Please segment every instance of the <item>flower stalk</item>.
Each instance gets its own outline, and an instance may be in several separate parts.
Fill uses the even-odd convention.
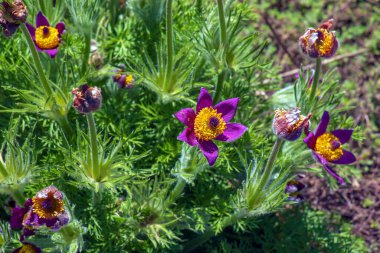
[[[92,158],[91,156],[92,162],[93,176],[96,182],[99,180],[100,168],[99,169],[98,147],[96,129],[95,122],[93,116],[91,112],[86,114],[88,124],[90,140],[91,150]]]
[[[21,28],[22,32],[24,35],[26,39],[28,45],[32,54],[32,57],[39,76],[41,82],[43,86],[46,93],[49,97],[52,96],[53,92],[44,73],[42,65],[37,51],[35,47],[35,45],[24,23],[23,25],[22,23]]]
[[[318,84],[320,74],[321,70],[321,57],[318,57],[316,60],[316,65],[315,74],[314,76],[312,85],[309,98],[309,102],[311,105],[311,107],[310,112],[311,112],[314,106],[316,92]]]
[[[166,32],[167,52],[167,65],[165,79],[164,85],[166,86],[170,83],[171,83],[173,67],[174,57],[174,44],[173,31],[173,27],[172,8],[173,0],[167,0],[166,9]],[[166,87],[164,87],[164,90],[166,90]]]
[[[279,138],[277,138],[272,148],[272,150],[269,157],[265,167],[264,170],[264,172],[261,179],[259,184],[258,191],[259,192],[265,187],[272,174],[273,170],[273,166],[277,157],[279,151],[283,142],[283,139]]]

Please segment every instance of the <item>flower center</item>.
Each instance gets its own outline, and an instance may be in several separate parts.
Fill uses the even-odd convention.
[[[315,45],[314,43],[315,48],[321,56],[323,56],[330,52],[333,46],[334,40],[333,34],[327,30],[322,28],[318,28],[317,30],[318,38],[316,41]]]
[[[222,116],[222,114],[217,112],[217,110],[212,108],[213,107],[205,107],[198,113],[195,119],[194,124],[194,131],[197,138],[197,139],[207,141],[214,139],[218,136],[223,133],[226,128],[226,123],[221,116]]]
[[[48,26],[41,26],[36,29],[35,35],[35,39],[37,46],[41,49],[53,49],[58,47],[60,41],[58,29]]]
[[[50,219],[57,218],[60,214],[64,212],[64,204],[62,200],[55,198],[53,193],[48,193],[48,196],[44,198],[36,197],[32,198],[33,204],[33,211],[41,218]]]
[[[126,77],[125,84],[127,85],[131,85],[133,82],[133,76],[131,75],[127,75]]]
[[[338,138],[334,135],[330,133],[325,133],[318,137],[316,141],[315,147],[315,151],[324,158],[328,161],[335,161],[339,159],[343,154],[343,150],[340,143]]]
[[[23,244],[23,245],[18,252],[21,253],[35,253],[38,251],[36,251],[34,246],[30,244]]]

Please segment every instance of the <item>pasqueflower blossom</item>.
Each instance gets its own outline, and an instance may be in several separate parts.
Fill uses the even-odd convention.
[[[285,193],[287,193],[289,195],[288,200],[298,202],[302,201],[303,197],[301,194],[301,192],[305,187],[305,185],[304,184],[300,182],[298,178],[297,178],[288,182],[286,186]]]
[[[330,120],[329,113],[325,111],[319,124],[315,132],[316,133],[310,132],[309,135],[303,140],[312,151],[313,157],[317,162],[322,164],[325,170],[332,176],[341,184],[344,184],[344,180],[327,164],[329,163],[340,164],[349,164],[355,162],[356,160],[355,156],[350,152],[342,148],[342,145],[349,141],[354,130],[342,129],[337,129],[330,132],[326,132],[329,121]]]
[[[227,142],[231,142],[241,137],[247,129],[244,125],[236,123],[230,123],[235,114],[239,100],[239,98],[232,98],[221,102],[214,106],[211,96],[205,88],[201,88],[195,112],[192,108],[184,108],[173,115],[186,126],[185,130],[179,135],[177,139],[185,142],[192,146],[199,146],[200,149],[205,156],[210,166],[214,164],[218,156],[218,147],[213,142],[213,140],[217,140]]]
[[[42,252],[40,248],[30,243],[23,243],[22,247],[18,248],[11,253],[40,253]]]
[[[333,56],[336,52],[339,46],[338,40],[336,38],[335,31],[329,31],[333,24],[333,18],[320,25],[317,29],[312,28],[308,28],[305,32],[299,39],[299,44],[303,52],[312,58],[322,57],[325,58],[329,58]]]
[[[59,22],[55,27],[50,26],[49,22],[40,10],[36,17],[36,28],[27,22],[26,25],[38,51],[44,52],[50,55],[51,58],[54,58],[58,52],[58,48],[61,41],[61,36],[65,30],[65,25],[63,22]]]
[[[134,85],[135,80],[131,74],[122,74],[123,72],[123,70],[119,69],[118,70],[114,70],[115,74],[116,73],[113,77],[113,81],[117,83],[120,88],[124,88],[129,89],[133,87]]]
[[[289,141],[293,141],[297,139],[301,136],[303,129],[307,135],[309,131],[310,120],[309,120],[312,115],[310,114],[306,116],[300,115],[300,110],[297,108],[295,108],[290,110],[278,109],[275,114],[272,127],[274,133],[279,137]]]
[[[2,26],[4,35],[7,36],[12,36],[16,31],[19,26],[26,21],[27,17],[27,11],[26,7],[22,1],[23,0],[15,0],[11,3],[8,1],[2,1],[0,5],[0,26]]]
[[[25,236],[29,236],[34,234],[34,230],[39,227],[44,225],[57,231],[62,226],[68,223],[70,219],[69,215],[65,207],[63,199],[63,193],[53,186],[49,186],[40,191],[31,199],[29,199],[25,202],[24,207],[16,207],[12,209],[10,223],[12,229],[19,229],[24,228],[21,238],[22,242]]]
[[[83,85],[78,88],[74,88],[72,92],[74,95],[73,106],[79,113],[84,114],[97,111],[101,106],[102,100],[102,98],[101,89],[100,89],[96,87],[91,87],[85,84],[86,85]]]

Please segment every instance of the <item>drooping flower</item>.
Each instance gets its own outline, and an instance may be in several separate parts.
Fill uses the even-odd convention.
[[[19,26],[26,21],[27,17],[27,11],[26,7],[22,1],[23,0],[15,0],[11,3],[8,1],[2,1],[0,7],[0,25],[2,26],[4,35],[9,37],[13,35],[16,31]]]
[[[289,141],[293,141],[297,139],[301,136],[303,129],[307,135],[309,131],[310,120],[312,115],[310,114],[306,116],[300,115],[300,110],[297,108],[295,108],[290,110],[278,109],[275,114],[272,127],[274,133],[279,137]]]
[[[41,249],[33,244],[29,243],[23,243],[23,245],[19,248],[18,248],[11,253],[40,253],[42,252]]]
[[[296,178],[288,182],[286,186],[285,193],[287,193],[289,195],[288,200],[291,201],[299,202],[302,201],[303,197],[301,194],[301,192],[305,187],[305,185],[304,184],[300,182],[298,177],[296,177]]]
[[[299,39],[299,44],[303,52],[309,56],[309,57],[314,58],[320,57],[327,58],[334,56],[339,46],[338,40],[336,38],[335,31],[330,31],[334,20],[330,19],[321,25],[316,29],[312,28],[308,28],[305,32]]]
[[[51,58],[54,58],[58,52],[58,48],[61,41],[61,36],[65,30],[65,25],[63,22],[59,22],[55,27],[50,26],[49,22],[40,10],[36,17],[36,28],[27,22],[26,25],[38,51],[44,52],[50,55]]]
[[[332,176],[341,184],[344,184],[344,180],[327,164],[329,163],[340,164],[348,164],[352,163],[356,161],[356,157],[350,152],[342,148],[342,145],[349,141],[353,132],[353,129],[337,129],[330,132],[326,132],[329,121],[330,120],[329,113],[325,111],[319,124],[315,132],[316,133],[310,132],[309,135],[303,140],[312,151],[313,157],[317,162],[322,164],[325,170]]]
[[[84,114],[97,111],[101,106],[102,100],[102,98],[101,89],[100,89],[96,87],[91,87],[85,84],[86,85],[83,85],[78,88],[74,88],[72,92],[74,95],[73,106],[79,113]]]
[[[239,100],[239,98],[232,98],[221,102],[214,106],[211,96],[205,88],[201,88],[195,112],[192,108],[184,108],[173,115],[186,126],[185,130],[179,135],[177,139],[185,142],[192,146],[199,146],[200,149],[205,156],[210,166],[214,164],[218,156],[218,147],[213,142],[213,140],[217,140],[227,142],[231,142],[241,137],[247,129],[244,125],[237,123],[230,123],[235,114]]]
[[[114,71],[116,74],[112,77],[114,82],[116,82],[120,88],[124,88],[128,89],[133,88],[135,80],[131,74],[123,74],[123,70],[121,69],[116,69],[118,70],[114,70]]]
[[[54,230],[57,230],[61,227],[69,222],[70,218],[63,201],[63,193],[53,186],[48,186],[37,193],[33,198],[26,201],[23,208],[17,206],[12,209],[10,222],[11,228],[17,230],[23,228],[23,232],[21,236],[21,241],[24,241],[24,238],[31,235],[34,235],[34,230],[44,225]]]

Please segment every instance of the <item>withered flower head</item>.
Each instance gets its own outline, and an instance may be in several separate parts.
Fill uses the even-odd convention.
[[[306,116],[300,115],[300,110],[297,108],[295,108],[290,110],[278,109],[275,114],[272,127],[274,132],[278,137],[289,141],[293,141],[299,138],[302,133],[302,130],[304,130],[306,134],[309,132],[309,124],[310,124],[309,120],[312,116],[310,113]]]
[[[330,19],[322,24],[316,29],[312,28],[308,28],[305,32],[299,39],[299,44],[303,52],[309,56],[309,57],[314,58],[320,57],[329,58],[333,56],[336,52],[339,46],[338,40],[336,38],[335,31],[330,31],[334,20]]]
[[[33,212],[37,214],[39,218],[41,218],[49,220],[57,218],[64,212],[64,208],[63,195],[55,186],[50,186],[38,192],[35,197],[32,198],[33,204],[32,208]]]
[[[102,102],[102,98],[101,89],[100,89],[96,87],[91,87],[87,85],[83,85],[78,88],[74,88],[72,92],[74,94],[74,98],[73,105],[74,107],[79,113],[84,114],[97,111],[100,107]]]
[[[19,25],[25,22],[27,18],[27,11],[26,7],[22,1],[23,0],[14,0],[13,2],[3,1],[1,2],[0,9],[0,25],[2,26],[4,35],[7,36],[12,36],[16,31]]]

